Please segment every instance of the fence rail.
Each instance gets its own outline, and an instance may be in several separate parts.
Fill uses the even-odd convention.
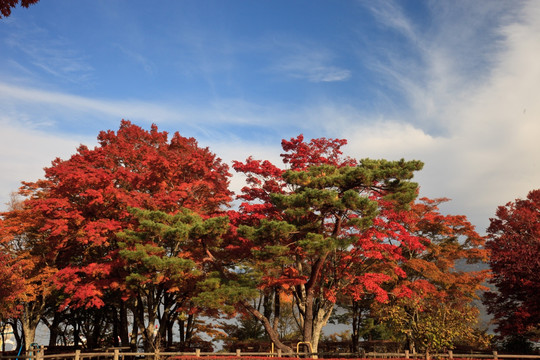
[[[204,358],[214,360],[221,360],[258,358],[273,358],[277,360],[281,359],[300,358],[353,359],[415,359],[422,360],[445,359],[453,360],[462,359],[491,359],[495,360],[502,359],[540,359],[540,355],[526,355],[500,354],[495,351],[490,354],[455,354],[451,351],[444,353],[431,354],[427,353],[410,353],[406,351],[403,353],[390,353],[368,352],[360,354],[358,353],[315,353],[303,352],[283,353],[279,350],[276,352],[242,352],[240,349],[233,353],[227,352],[201,352],[199,349],[194,352],[162,352],[158,351],[150,353],[136,352],[123,352],[117,348],[102,352],[82,352],[78,349],[73,353],[45,354],[45,347],[40,347],[29,351],[26,355],[4,355],[0,351],[0,360],[44,360],[48,359],[67,360],[128,360],[140,358],[159,360],[165,360],[169,358]]]

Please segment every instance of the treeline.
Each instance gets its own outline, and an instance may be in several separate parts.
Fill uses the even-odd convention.
[[[33,343],[38,323],[49,327],[51,346],[62,343],[93,348],[104,346],[142,346],[148,351],[163,348],[187,349],[208,347],[208,338],[230,341],[267,338],[283,351],[291,351],[288,341],[293,338],[310,343],[315,353],[322,338],[322,330],[330,321],[350,325],[350,331],[341,335],[357,350],[362,339],[388,339],[412,351],[438,351],[452,348],[459,343],[489,346],[489,337],[477,326],[478,310],[473,302],[484,288],[487,271],[461,271],[455,267],[458,262],[485,262],[489,259],[484,240],[463,215],[442,215],[437,207],[447,199],[417,199],[418,185],[411,179],[422,167],[421,161],[356,159],[343,156],[341,149],[346,140],[320,138],[306,142],[302,136],[283,141],[283,167],[252,158],[232,164],[235,171],[245,176],[246,185],[236,197],[229,189],[230,168],[206,148],[199,147],[195,139],[159,131],[155,125],[148,131],[123,120],[118,131],[101,131],[95,149],[81,145],[69,160],[55,159],[42,180],[24,183],[0,221],[0,325],[13,327],[18,345],[27,348]]]

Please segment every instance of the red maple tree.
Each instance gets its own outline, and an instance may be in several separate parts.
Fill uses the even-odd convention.
[[[2,252],[0,255],[0,284],[2,284],[0,287],[0,319],[7,319],[13,317],[18,313],[17,308],[17,300],[24,290],[23,279],[20,275],[20,271],[14,266],[12,258],[6,253]]]
[[[53,264],[48,263],[46,259],[47,249],[44,245],[45,236],[39,231],[39,224],[43,224],[43,219],[40,213],[32,211],[25,204],[16,194],[12,194],[9,204],[10,211],[2,214],[0,225],[0,248],[3,254],[2,268],[6,271],[4,280],[1,287],[6,287],[9,292],[5,299],[13,311],[14,318],[20,319],[23,334],[22,339],[27,350],[34,341],[37,325],[41,321],[44,310],[54,288],[53,280],[56,270]]]
[[[443,215],[438,207],[449,199],[434,199],[422,198],[406,211],[386,218],[406,227],[410,236],[414,236],[422,246],[421,248],[403,247],[401,266],[406,275],[393,284],[395,293],[407,292],[409,296],[393,298],[388,304],[377,306],[379,317],[394,330],[397,338],[403,338],[405,333],[411,350],[443,351],[450,349],[458,342],[484,341],[483,336],[477,331],[478,309],[472,302],[479,298],[479,292],[485,289],[484,284],[489,272],[481,266],[488,258],[488,253],[484,248],[485,239],[476,232],[473,225],[462,215]]]
[[[526,338],[537,338],[540,332],[540,302],[538,296],[540,289],[540,190],[533,190],[528,194],[526,199],[517,199],[497,208],[496,218],[492,218],[488,229],[489,239],[486,244],[491,253],[489,264],[494,274],[490,282],[496,287],[496,291],[486,294],[486,302],[489,312],[494,316],[497,326],[497,331],[503,336],[520,336]]]
[[[67,296],[63,305],[72,307],[102,307],[106,296],[116,298],[119,307],[126,306],[124,299],[131,294],[126,285],[126,280],[130,275],[125,259],[119,255],[117,232],[137,229],[137,220],[129,211],[131,207],[174,213],[185,207],[203,216],[221,212],[221,207],[227,204],[231,196],[228,187],[228,167],[206,148],[200,148],[194,138],[185,138],[176,133],[169,139],[167,132],[160,132],[154,124],[149,132],[127,121],[122,121],[118,131],[102,131],[98,137],[98,145],[93,150],[83,145],[68,160],[56,159],[49,168],[45,168],[45,179],[24,183],[21,193],[27,197],[22,211],[3,214],[10,221],[11,234],[26,237],[28,247],[39,252],[46,264],[53,264],[58,271],[54,277],[56,286],[64,291]],[[122,342],[127,343],[127,331],[123,331]]]

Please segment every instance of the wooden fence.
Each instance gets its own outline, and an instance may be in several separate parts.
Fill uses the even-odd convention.
[[[416,359],[423,360],[446,359],[452,360],[453,359],[492,359],[496,360],[501,359],[540,359],[540,355],[520,355],[500,354],[495,351],[490,354],[455,354],[451,351],[446,353],[430,354],[410,353],[406,351],[403,353],[384,353],[370,352],[361,354],[349,353],[309,353],[305,352],[287,353],[283,353],[279,350],[270,353],[254,352],[243,352],[239,350],[233,353],[221,352],[202,352],[198,350],[194,352],[162,352],[158,351],[150,353],[134,352],[124,352],[117,348],[112,348],[102,352],[82,352],[77,349],[74,353],[52,354],[45,354],[45,348],[41,346],[30,351],[26,354],[22,355],[3,355],[0,351],[0,360],[45,360],[49,359],[58,360],[126,360],[139,359],[143,358],[149,360],[166,360],[170,358],[181,358],[185,359],[202,358],[206,358],[206,360],[231,360],[244,358],[246,360],[252,359],[273,358],[276,360],[288,360],[292,358],[297,358],[354,359]]]

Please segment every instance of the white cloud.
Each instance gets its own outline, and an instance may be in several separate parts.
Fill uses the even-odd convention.
[[[540,98],[540,5],[536,2],[519,3],[522,7],[494,23],[489,19],[504,12],[499,7],[467,2],[468,8],[459,11],[434,5],[434,26],[428,34],[419,30],[399,7],[390,2],[374,9],[381,19],[413,43],[418,61],[404,60],[390,48],[385,55],[386,61],[369,64],[396,90],[405,94],[411,108],[398,114],[368,113],[351,104],[320,102],[293,108],[272,104],[254,104],[247,101],[225,99],[206,106],[144,102],[140,101],[94,99],[0,83],[0,105],[2,132],[0,136],[3,156],[0,195],[5,197],[18,186],[18,181],[37,178],[54,157],[72,154],[79,141],[60,134],[54,136],[45,132],[57,122],[83,113],[85,119],[104,118],[104,126],[116,128],[121,118],[129,118],[143,126],[155,121],[161,127],[190,127],[203,135],[197,139],[227,162],[244,159],[250,155],[280,163],[278,141],[274,142],[277,127],[281,137],[292,137],[303,131],[306,136],[329,136],[349,139],[349,145],[344,149],[349,155],[359,158],[417,159],[425,162],[425,168],[417,175],[424,196],[453,198],[445,208],[451,213],[467,215],[480,231],[484,231],[497,206],[512,200],[539,186],[540,172]],[[335,64],[331,52],[289,44],[276,45],[289,50],[273,68],[276,72],[310,81],[342,81],[350,78],[351,72]],[[248,127],[257,128],[257,139],[234,134],[235,129]],[[237,192],[243,183],[241,177],[234,177],[231,187]],[[266,131],[271,134],[262,140],[258,137]],[[460,21],[460,14],[465,14],[467,21]],[[96,133],[92,138],[82,140],[93,143]],[[484,51],[473,51],[480,45]]]
[[[237,100],[216,102],[204,109],[199,108],[167,105],[137,101],[121,101],[94,99],[63,93],[18,86],[0,82],[0,125],[2,129],[0,133],[0,150],[2,154],[0,182],[0,207],[7,201],[9,193],[18,189],[21,181],[34,181],[44,176],[43,168],[48,166],[56,157],[69,158],[80,144],[91,146],[96,143],[97,131],[109,129],[116,130],[121,119],[126,118],[147,129],[150,123],[157,123],[161,131],[172,127],[171,131],[182,129],[181,134],[185,136],[195,136],[184,132],[186,127],[196,133],[200,146],[206,146],[226,163],[230,166],[233,160],[243,161],[250,155],[262,159],[270,159],[279,164],[279,141],[275,142],[259,138],[243,139],[234,133],[232,128],[249,126],[265,128],[275,116],[276,107],[264,107]],[[96,127],[95,133],[85,136],[76,134],[88,132],[65,130],[66,126],[83,127],[73,121],[77,118],[81,118],[88,122],[97,121],[91,126]],[[231,183],[231,189],[237,193],[241,189],[243,180],[231,168],[231,172],[234,176]],[[288,118],[292,115],[283,110],[281,118]],[[290,125],[285,124],[287,120],[283,120],[283,129]],[[272,121],[272,126],[276,125],[279,121]]]
[[[72,134],[51,134],[48,130],[51,124],[41,123],[35,123],[19,118],[15,121],[13,117],[2,115],[0,119],[0,126],[2,130],[0,137],[1,168],[0,175],[0,211],[5,210],[5,205],[9,199],[9,194],[21,187],[21,181],[34,181],[44,177],[44,168],[50,166],[52,161],[57,157],[67,159],[76,152],[76,148],[82,144],[92,147],[97,144],[96,136],[76,136]],[[201,139],[197,139],[200,147],[209,147],[222,161],[230,166],[230,172],[232,176],[230,186],[231,190],[238,194],[244,185],[244,176],[236,173],[232,168],[232,161],[244,161],[247,157],[252,156],[256,159],[270,160],[279,166],[281,162],[280,154],[281,150],[279,142],[266,145],[253,139],[252,141],[235,138],[216,140],[211,136]]]
[[[72,83],[77,83],[88,82],[92,75],[93,69],[85,55],[78,51],[74,50],[69,41],[62,37],[51,37],[48,31],[34,23],[22,25],[17,22],[9,23],[11,30],[4,41],[9,47],[25,54],[24,58],[28,60],[23,63],[16,64],[16,68],[24,67],[26,72],[34,71],[38,74],[40,70],[65,82]]]
[[[390,157],[394,159],[401,154],[401,157],[409,157],[419,153],[439,147],[441,142],[446,141],[442,138],[437,138],[430,135],[410,124],[402,123],[395,121],[390,121],[380,120],[373,124],[367,124],[360,127],[354,127],[348,131],[348,138],[354,152],[363,156],[378,157]]]
[[[96,141],[83,137],[77,139],[60,135],[52,135],[22,124],[18,124],[5,116],[0,116],[0,124],[2,131],[0,138],[0,161],[1,165],[0,178],[0,209],[4,209],[10,193],[17,190],[21,185],[21,181],[34,181],[44,177],[44,168],[51,165],[51,161],[58,157],[65,159],[69,158],[71,154],[75,153],[77,147],[82,143],[90,146]]]
[[[505,26],[500,30],[504,37],[502,50],[498,55],[496,65],[487,81],[470,94],[469,100],[460,109],[456,108],[456,116],[462,119],[458,128],[460,143],[467,147],[468,155],[460,152],[467,167],[475,170],[471,179],[477,185],[466,192],[474,202],[475,196],[494,205],[501,205],[516,198],[525,196],[527,192],[539,187],[540,171],[540,142],[537,137],[540,133],[540,64],[536,60],[540,55],[540,44],[537,40],[540,36],[540,4],[531,1],[523,7],[519,23],[515,22]],[[474,188],[478,191],[481,185],[482,189],[475,194]]]
[[[236,99],[224,99],[202,105],[194,104],[186,104],[179,102],[148,102],[135,99],[131,100],[109,100],[85,97],[71,94],[15,85],[0,81],[0,96],[3,100],[0,104],[0,111],[5,114],[12,112],[14,121],[20,122],[24,119],[36,119],[43,124],[44,119],[49,119],[49,125],[74,123],[74,117],[82,117],[88,122],[96,121],[107,126],[112,122],[116,124],[122,119],[128,119],[138,123],[148,124],[156,123],[162,126],[173,125],[193,129],[201,134],[212,133],[212,126],[219,127],[219,131],[226,131],[227,125],[234,126],[258,126],[265,127],[269,124],[275,125],[281,123],[286,126],[287,120],[275,115],[276,111],[288,117],[287,113],[293,113],[277,105],[259,105]]]
[[[141,53],[137,52],[126,47],[121,45],[117,45],[117,48],[130,60],[138,64],[143,68],[145,72],[152,75],[155,71],[156,65],[146,56]]]
[[[347,119],[348,127],[340,125],[341,135],[350,139],[351,148],[356,152],[374,157],[419,159],[426,163],[424,170],[417,175],[423,194],[432,197],[449,197],[454,200],[447,207],[450,212],[468,215],[481,233],[485,230],[497,207],[518,197],[523,197],[531,190],[539,187],[540,171],[540,140],[540,64],[537,60],[540,56],[540,4],[528,1],[517,13],[509,14],[497,28],[491,28],[491,39],[499,38],[486,54],[480,54],[475,58],[464,58],[469,50],[457,48],[452,41],[440,41],[461,34],[471,34],[480,28],[478,23],[460,22],[462,29],[452,34],[450,30],[456,26],[446,26],[428,38],[409,25],[405,16],[386,4],[377,14],[386,17],[389,26],[402,32],[419,43],[417,50],[423,66],[403,67],[397,54],[390,56],[387,63],[379,64],[378,70],[407,94],[412,111],[405,114],[399,122],[386,119],[381,115],[360,114],[365,120],[356,124]],[[476,72],[474,62],[487,66]],[[477,43],[483,39],[477,32],[472,43]],[[395,19],[389,20],[390,9]]]
[[[313,44],[302,43],[301,41],[295,42],[287,40],[277,41],[272,43],[276,49],[280,49],[280,54],[274,65],[271,66],[271,71],[282,74],[292,78],[296,78],[306,80],[310,82],[332,82],[348,80],[351,76],[351,70],[334,65],[335,56],[329,49],[325,49]]]
[[[233,160],[243,162],[250,156],[257,160],[268,160],[280,168],[282,164],[281,158],[279,155],[282,151],[279,143],[267,144],[267,145],[259,143],[255,141],[249,141],[237,139],[237,141],[219,142],[214,142],[209,146],[210,150],[216,154],[222,161],[230,166],[230,172],[232,176],[230,184],[230,190],[235,192],[235,194],[239,194],[241,190],[245,185],[245,178],[243,174],[236,173],[232,167]],[[206,146],[201,140],[198,145]]]
[[[396,2],[387,0],[374,3],[370,2],[366,2],[366,5],[375,16],[376,18],[387,26],[395,30],[400,33],[411,42],[415,42],[417,39],[417,34],[411,21],[403,14],[402,10]]]
[[[277,67],[279,71],[286,73],[290,77],[308,80],[311,82],[331,82],[347,80],[351,75],[351,71],[337,67],[322,64],[315,59],[303,58],[301,57],[291,58],[284,59],[282,64]]]
[[[80,96],[67,94],[59,92],[48,91],[32,88],[22,87],[0,82],[0,93],[4,99],[8,98],[20,104],[30,104],[33,106],[51,106],[50,112],[62,113],[63,112],[89,112],[103,114],[120,118],[126,114],[135,113],[140,114],[141,118],[147,119],[153,116],[159,118],[167,118],[179,115],[162,106],[136,101],[115,101],[87,98]]]

